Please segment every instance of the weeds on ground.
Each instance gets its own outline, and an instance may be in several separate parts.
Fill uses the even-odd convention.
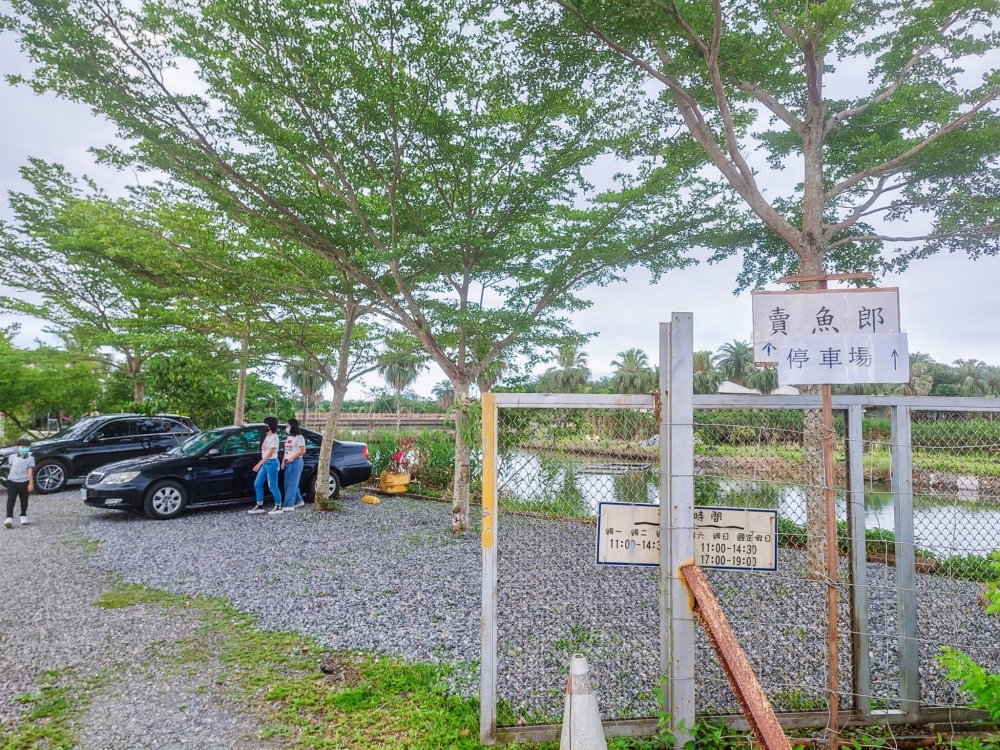
[[[38,692],[15,697],[16,701],[27,706],[18,723],[12,729],[0,732],[0,750],[34,750],[41,747],[50,750],[69,750],[75,746],[75,721],[88,704],[94,687],[101,681],[101,677],[84,680],[76,678],[71,671],[49,670],[41,675]]]

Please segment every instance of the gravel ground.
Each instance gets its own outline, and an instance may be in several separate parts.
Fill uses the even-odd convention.
[[[41,683],[69,686],[75,694],[90,693],[90,706],[78,719],[82,748],[97,749],[197,747],[211,750],[272,747],[254,738],[259,729],[253,718],[240,712],[213,684],[222,667],[212,659],[200,663],[198,675],[193,679],[176,668],[177,641],[195,624],[183,613],[150,605],[107,610],[93,605],[101,593],[114,587],[107,574],[92,565],[80,528],[92,513],[80,504],[75,492],[32,498],[29,508],[33,525],[0,530],[0,690],[0,724],[10,726],[26,708],[15,697],[36,693]]]
[[[480,557],[478,535],[455,538],[448,531],[448,506],[397,498],[376,506],[359,503],[356,495],[345,495],[343,512],[331,514],[303,510],[277,517],[246,515],[244,508],[199,511],[165,524],[122,514],[95,512],[82,528],[86,536],[104,542],[94,562],[136,581],[181,592],[220,595],[259,617],[262,627],[293,629],[313,635],[332,648],[373,650],[421,661],[442,661],[459,665],[456,682],[465,694],[475,695],[479,652]],[[591,525],[510,517],[502,525],[499,564],[499,695],[517,715],[527,719],[559,715],[568,656],[579,650],[590,656],[605,717],[650,716],[655,709],[658,625],[656,570],[594,565],[594,530]],[[802,552],[781,549],[778,574],[711,573],[714,587],[763,684],[779,710],[802,710],[825,706],[825,588],[802,580]],[[963,701],[933,661],[940,643],[961,648],[984,664],[1000,668],[1000,630],[997,619],[984,616],[976,603],[981,587],[969,582],[917,576],[923,698],[927,704],[954,705]],[[869,564],[874,696],[891,704],[897,690],[894,568]],[[700,631],[697,649],[699,704],[703,710],[726,712],[739,710]],[[840,607],[842,692],[850,691],[849,614],[845,591]]]

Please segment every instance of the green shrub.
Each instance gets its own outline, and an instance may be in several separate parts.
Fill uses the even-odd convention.
[[[368,446],[374,478],[386,469],[392,456],[399,450],[402,441],[412,438],[413,474],[417,489],[431,491],[437,493],[449,491],[453,487],[455,451],[454,437],[452,433],[441,430],[425,430],[418,432],[397,432],[393,430],[375,430],[361,438]],[[474,447],[471,458],[471,470],[472,492],[474,496],[481,496],[482,467],[480,451]]]

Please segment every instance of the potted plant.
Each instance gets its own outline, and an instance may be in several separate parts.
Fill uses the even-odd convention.
[[[381,472],[379,479],[379,486],[381,491],[387,494],[397,494],[405,492],[408,488],[410,480],[411,456],[410,449],[414,441],[413,437],[400,442],[400,449],[391,458],[385,470]]]

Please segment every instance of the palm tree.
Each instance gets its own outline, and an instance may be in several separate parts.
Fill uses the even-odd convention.
[[[694,352],[694,372],[693,377],[694,393],[701,394],[709,394],[716,393],[723,377],[714,365],[714,356],[712,352],[706,350]]]
[[[446,380],[438,383],[433,387],[431,393],[438,401],[442,408],[446,411],[451,407],[454,402],[454,389],[453,385],[450,381]]]
[[[322,390],[325,380],[316,370],[314,365],[301,361],[294,361],[286,364],[285,371],[285,378],[303,394],[303,423],[305,423],[308,416],[310,400],[315,400],[317,394]]]
[[[758,390],[761,394],[768,394],[778,388],[778,378],[777,369],[773,367],[755,368],[746,376],[746,383],[748,387]]]
[[[555,392],[568,393],[575,392],[589,380],[591,372],[587,365],[587,354],[578,350],[575,345],[566,345],[559,348],[555,358],[556,366],[548,370],[543,376],[543,384]]]
[[[748,387],[748,379],[755,370],[753,349],[746,341],[735,341],[722,345],[715,356],[715,363],[726,379],[741,386]]]
[[[899,385],[889,391],[895,395],[924,396],[929,394],[933,384],[933,377],[929,371],[929,367],[933,360],[928,354],[920,352],[914,352],[909,354],[909,379],[907,383]]]
[[[630,394],[640,394],[656,389],[657,385],[654,381],[654,372],[650,366],[647,354],[639,349],[634,348],[618,353],[616,360],[612,362],[615,372],[609,383],[613,393]]]
[[[423,370],[427,369],[422,358],[414,352],[395,350],[391,350],[384,354],[377,369],[380,374],[395,393],[395,404],[397,420],[397,432],[400,428],[401,418],[401,403],[400,399],[402,392],[412,384]]]
[[[989,392],[989,366],[984,362],[974,359],[956,359],[953,364],[957,366],[959,379],[958,389],[961,396],[986,396]]]
[[[1000,367],[989,367],[987,382],[989,390],[989,394],[995,396],[1000,395]]]

